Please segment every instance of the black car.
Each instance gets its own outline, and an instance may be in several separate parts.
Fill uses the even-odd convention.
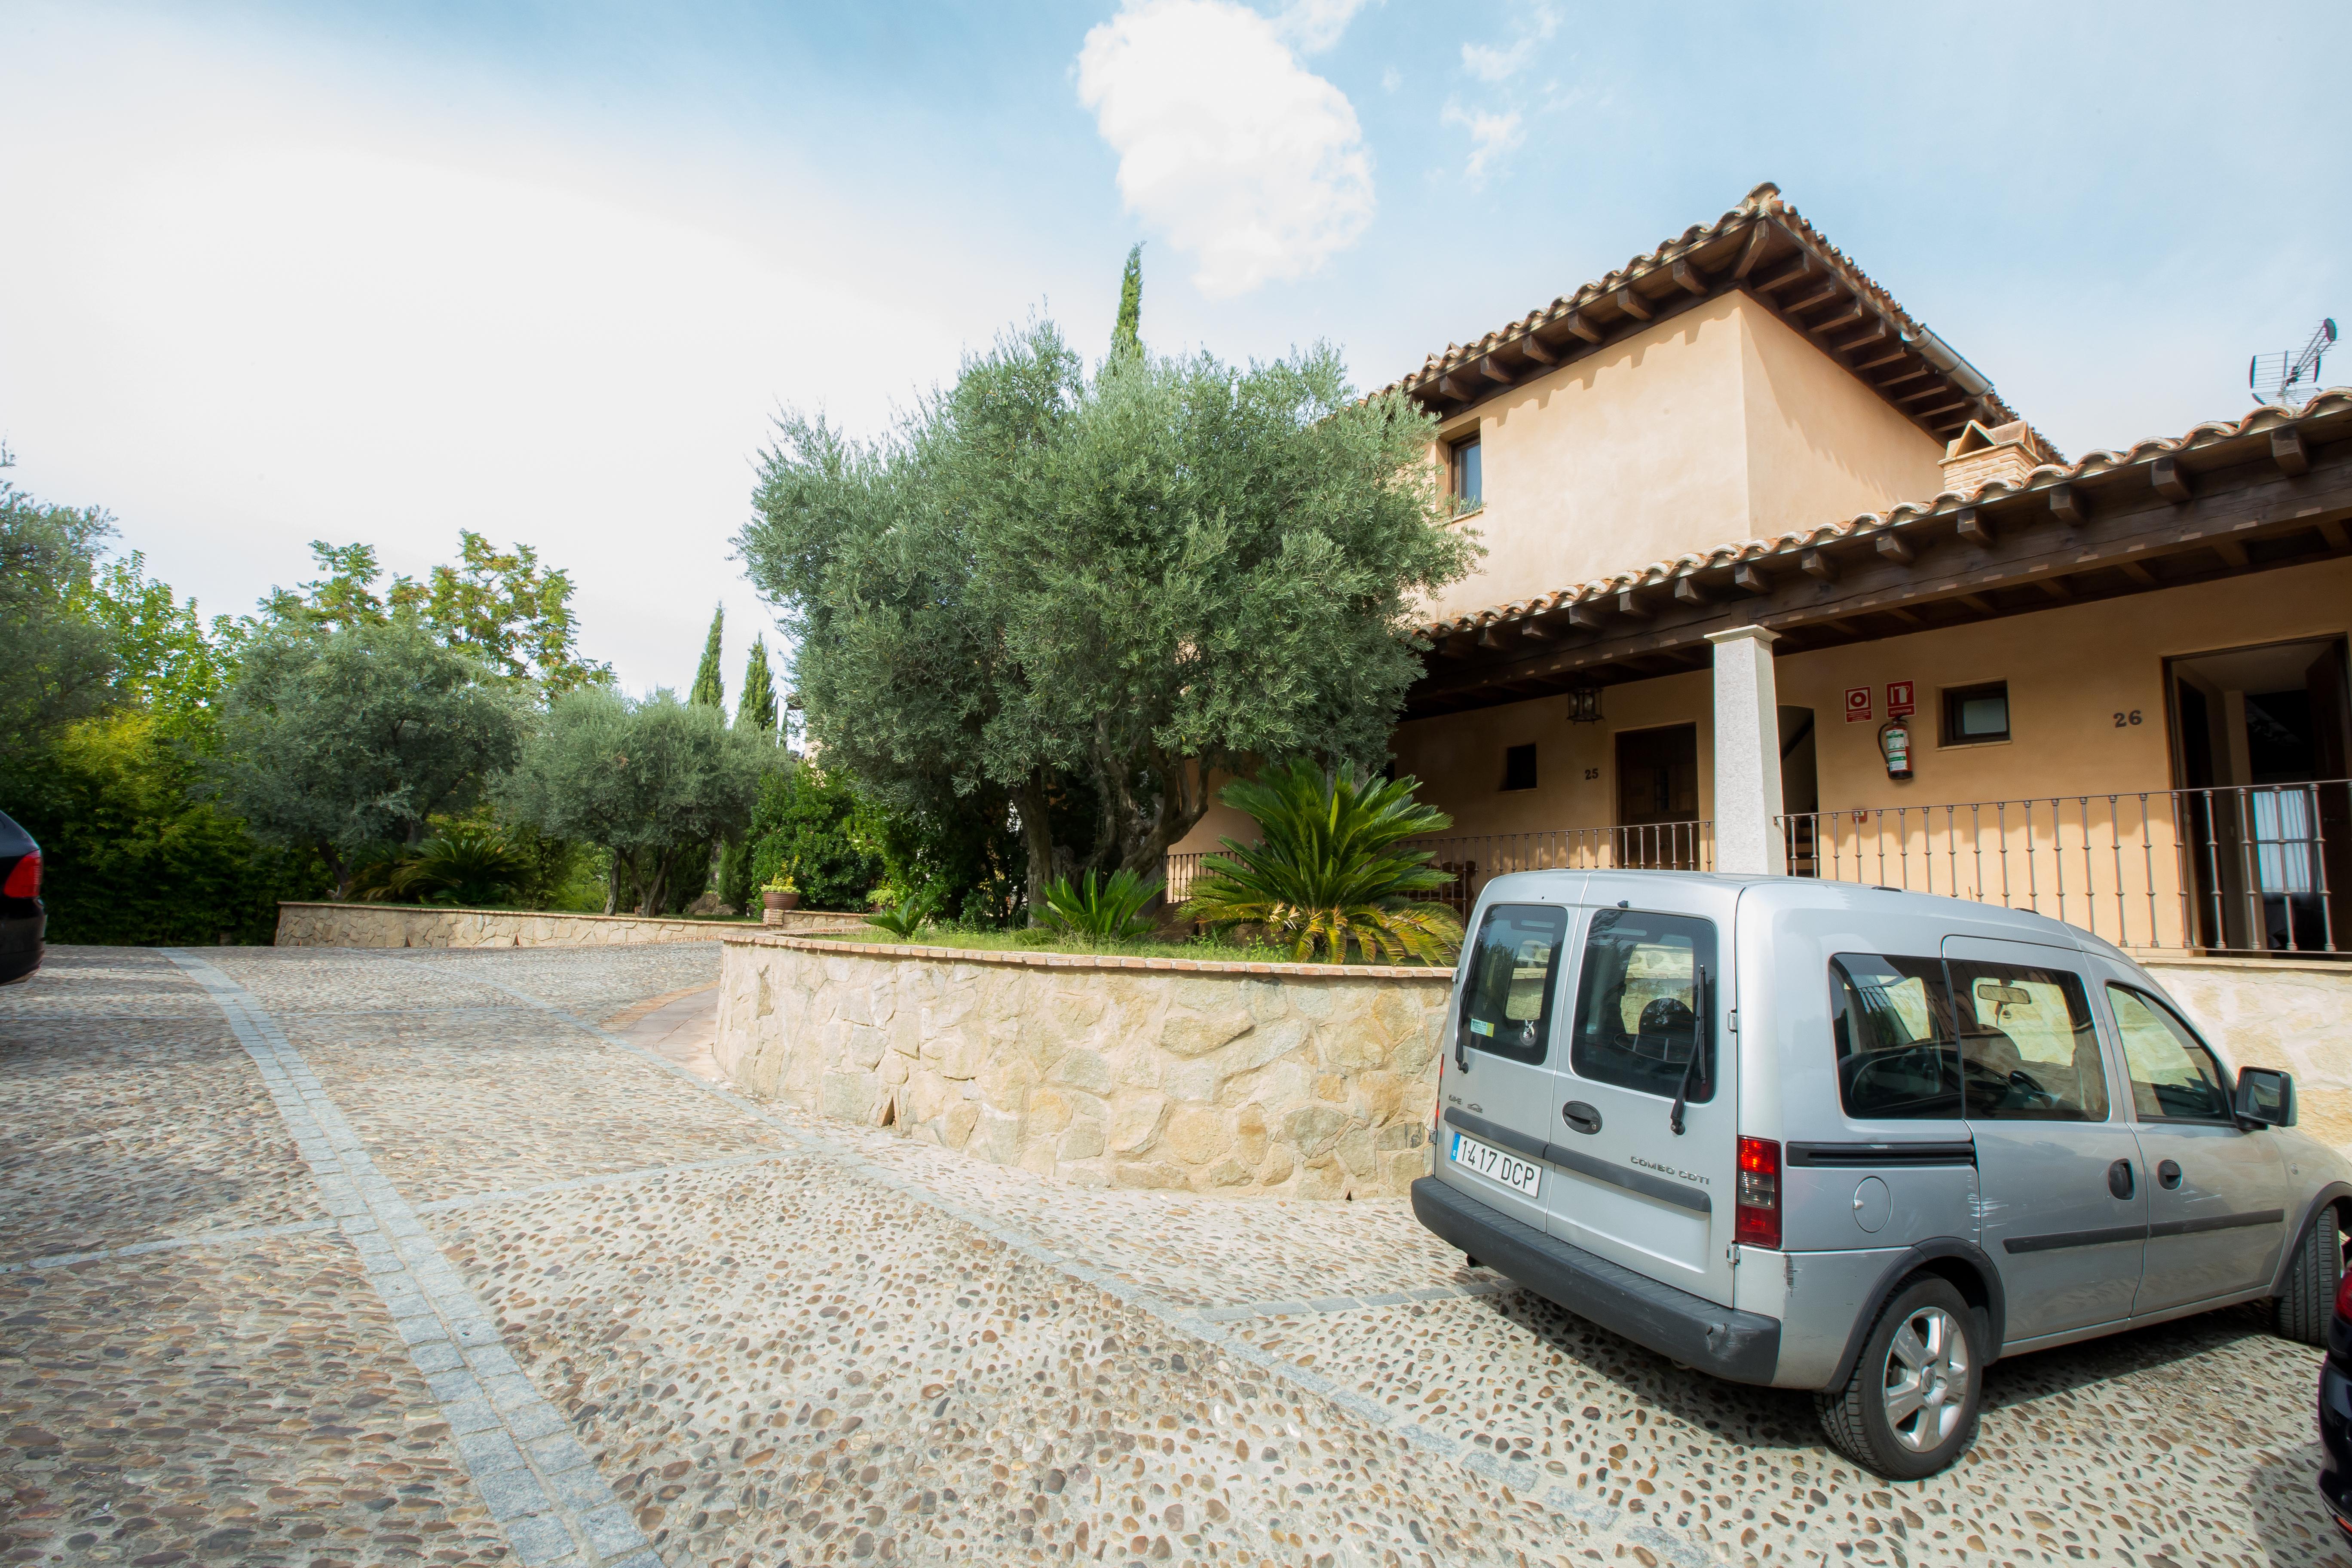
[[[0,985],[23,981],[39,968],[43,957],[46,911],[38,897],[41,870],[41,852],[36,841],[12,819],[0,813]]]
[[[2342,1277],[2335,1296],[2333,1316],[2326,1335],[2326,1353],[2322,1365],[2318,1396],[2318,1423],[2325,1453],[2318,1488],[2347,1541],[2352,1542],[2352,1270]]]

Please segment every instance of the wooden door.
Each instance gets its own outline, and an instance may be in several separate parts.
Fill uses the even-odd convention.
[[[1687,868],[1697,865],[1698,769],[1696,724],[1618,732],[1615,741],[1619,806],[1618,864],[1624,866]]]

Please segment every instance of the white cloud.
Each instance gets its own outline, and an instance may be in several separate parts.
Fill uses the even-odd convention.
[[[1500,83],[1514,76],[1531,62],[1538,47],[1554,36],[1558,27],[1558,16],[1548,4],[1537,4],[1519,28],[1517,37],[1508,47],[1465,43],[1461,51],[1464,67],[1471,75],[1486,81]]]
[[[1356,14],[1366,6],[1370,0],[1292,0],[1275,16],[1276,26],[1304,53],[1318,53],[1335,46]]]
[[[1307,276],[1361,235],[1375,210],[1370,161],[1353,107],[1339,89],[1300,66],[1273,21],[1228,0],[1132,0],[1117,16],[1089,31],[1076,63],[1078,96],[1119,158],[1118,182],[1125,204],[1196,258],[1195,285],[1213,298],[1234,297],[1266,283]]]
[[[1523,117],[1519,112],[1496,113],[1485,110],[1465,110],[1450,103],[1442,113],[1443,123],[1465,127],[1470,133],[1473,148],[1465,168],[1465,177],[1474,185],[1483,185],[1494,163],[1525,142]]]

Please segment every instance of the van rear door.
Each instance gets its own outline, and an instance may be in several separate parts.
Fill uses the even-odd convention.
[[[1454,1030],[1441,1082],[1441,1122],[1435,1174],[1481,1202],[1538,1230],[1546,1229],[1546,1205],[1559,1175],[1546,1163],[1547,1140],[1556,1111],[1554,1054],[1563,969],[1579,910],[1564,901],[1511,900],[1507,894],[1483,908],[1470,940],[1454,1004]]]
[[[1548,1208],[1552,1235],[1643,1274],[1727,1306],[1732,1301],[1737,1150],[1736,1057],[1726,1044],[1733,989],[1731,921],[1737,892],[1626,878],[1626,887],[1682,909],[1596,907],[1586,921],[1570,1004],[1562,1024],[1558,1115],[1551,1135],[1558,1177]],[[1596,898],[1609,881],[1595,878]]]

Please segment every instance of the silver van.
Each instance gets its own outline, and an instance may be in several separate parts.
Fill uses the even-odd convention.
[[[1412,1189],[1419,1220],[1449,1244],[1577,1314],[1689,1366],[1737,1382],[1815,1391],[1830,1442],[1856,1462],[1898,1479],[1927,1475],[1953,1461],[1971,1438],[1985,1366],[1993,1360],[2235,1303],[2270,1298],[2282,1335],[2322,1344],[2340,1274],[2352,1164],[2292,1128],[2294,1087],[2284,1072],[2230,1067],[2143,969],[2105,942],[2044,917],[1959,900],[1807,879],[1667,872],[1559,872],[1496,877],[1478,897],[1458,970],[1439,1090],[1433,1172]]]

